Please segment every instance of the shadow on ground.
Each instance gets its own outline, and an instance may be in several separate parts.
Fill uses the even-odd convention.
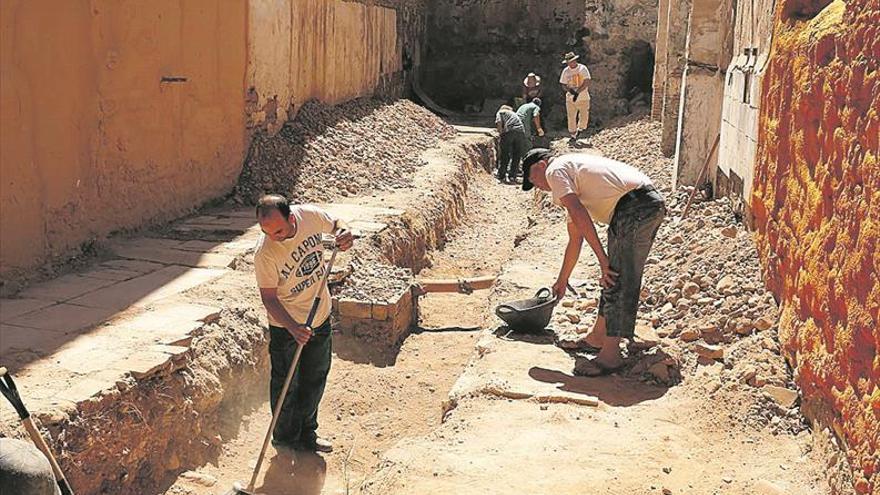
[[[541,382],[558,384],[557,388],[563,391],[597,397],[601,401],[609,406],[620,407],[627,407],[662,397],[668,391],[668,387],[652,385],[630,378],[613,375],[600,377],[582,377],[556,370],[536,366],[529,369],[529,376],[533,379]]]

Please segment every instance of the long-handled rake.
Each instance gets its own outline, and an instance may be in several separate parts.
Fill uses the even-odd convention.
[[[273,412],[272,420],[268,429],[255,467],[250,482],[245,489],[240,482],[235,482],[232,489],[224,494],[227,495],[254,495],[254,490],[258,475],[280,413],[281,407],[287,394],[289,386],[291,382],[302,353],[303,348],[303,344],[298,344],[295,353],[294,357],[287,374],[284,384]],[[332,249],[332,254],[322,278],[321,284],[313,301],[305,326],[311,327],[318,307],[321,300],[320,296],[327,281],[338,251],[338,247],[334,243]]]
[[[69,484],[56,460],[38,429],[34,424],[20,396],[15,383],[5,367],[0,367],[0,391],[9,401],[20,417],[21,423],[36,446],[46,457],[49,461],[59,488],[62,495],[73,495],[73,492]]]

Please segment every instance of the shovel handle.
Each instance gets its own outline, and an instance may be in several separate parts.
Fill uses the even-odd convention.
[[[257,478],[281,410],[281,408],[285,401],[290,384],[294,375],[303,350],[304,345],[297,343],[296,350],[274,410],[271,422],[264,439],[263,445],[246,491],[248,493],[253,493],[256,484]],[[320,303],[320,295],[327,283],[328,278],[335,261],[338,250],[334,247],[316,295],[313,301],[305,326],[310,327],[313,323],[314,318]]]

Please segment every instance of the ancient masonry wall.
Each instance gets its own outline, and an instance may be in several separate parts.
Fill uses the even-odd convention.
[[[657,21],[657,4],[646,0],[590,0],[585,2],[520,0],[491,0],[480,2],[457,0],[438,0],[429,6],[428,45],[422,67],[422,88],[442,106],[457,110],[489,100],[494,104],[520,95],[522,81],[527,73],[534,72],[541,76],[545,85],[545,115],[557,123],[565,121],[563,94],[558,81],[562,69],[561,58],[568,51],[576,51],[591,71],[591,118],[598,121],[629,112],[637,89],[632,89],[636,81],[645,80],[645,99],[650,100],[651,71]]]
[[[274,133],[306,99],[317,98],[331,104],[366,95],[401,95],[407,78],[418,61],[425,24],[421,0],[392,0],[353,2],[330,0],[224,2],[217,0],[181,0],[166,2],[73,2],[58,0],[7,1],[0,5],[0,199],[0,274],[5,282],[16,279],[53,258],[69,256],[112,231],[168,220],[212,199],[226,194],[236,182],[251,134],[261,128]]]
[[[853,470],[856,492],[864,494],[880,491],[880,372],[880,202],[880,67],[880,3],[874,0],[844,1],[784,0],[776,6],[773,47],[762,91],[756,171],[752,201],[758,244],[770,287],[781,302],[780,336],[803,394],[803,411],[821,427],[833,431]]]

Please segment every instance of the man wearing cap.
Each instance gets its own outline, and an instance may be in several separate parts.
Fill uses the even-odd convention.
[[[563,69],[559,82],[565,90],[568,130],[572,141],[576,141],[580,131],[586,130],[589,122],[590,99],[589,86],[591,79],[590,73],[585,65],[578,63],[579,56],[572,52],[567,52],[562,63],[567,66]]]
[[[602,349],[597,356],[578,372],[589,375],[600,375],[615,371],[623,364],[620,346],[621,338],[633,338],[644,265],[658,229],[666,213],[665,202],[648,177],[630,165],[603,157],[580,153],[566,154],[553,158],[549,150],[538,148],[530,151],[523,161],[523,191],[535,187],[551,193],[553,202],[567,209],[569,238],[561,269],[552,290],[559,300],[563,297],[571,274],[578,260],[584,239],[598,258],[601,271],[600,282],[602,289],[597,320],[593,329],[585,338],[586,344]],[[607,255],[598,237],[593,221],[597,221],[608,225]]]
[[[541,137],[545,135],[541,123],[541,105],[542,103],[540,98],[534,98],[529,102],[522,105],[518,108],[516,112],[520,119],[525,130],[525,134],[531,145],[535,146],[535,136]]]

